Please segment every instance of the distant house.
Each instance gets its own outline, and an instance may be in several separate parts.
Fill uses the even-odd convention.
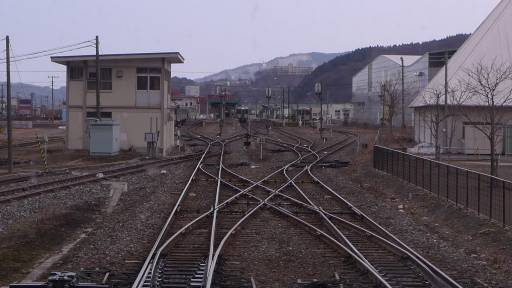
[[[172,101],[177,109],[180,110],[176,113],[180,114],[180,120],[185,119],[196,119],[199,114],[199,96],[174,95],[172,97]]]
[[[387,81],[397,81],[401,91],[402,63],[403,58],[404,72],[404,79],[405,117],[406,125],[412,126],[413,112],[408,106],[419,92],[423,89],[444,64],[444,57],[450,58],[456,51],[442,51],[438,52],[433,52],[422,55],[379,55],[352,78],[352,102],[354,105],[354,121],[373,125],[377,125],[381,124],[382,119],[386,117],[386,111],[383,107],[382,97],[383,93],[382,85]],[[393,125],[397,126],[401,124],[401,103],[395,112],[395,116],[393,120]]]
[[[428,113],[435,107],[439,107],[426,95],[430,91],[444,87],[445,83],[445,75],[448,82],[449,92],[446,98],[447,102],[447,120],[443,122],[439,138],[441,147],[450,147],[450,151],[468,153],[489,154],[489,141],[477,127],[488,125],[482,112],[487,106],[480,98],[474,96],[462,103],[455,100],[452,88],[460,81],[467,78],[466,70],[474,68],[476,64],[490,65],[490,63],[512,65],[512,28],[512,0],[505,0],[500,2],[484,21],[459,49],[448,62],[448,75],[444,74],[444,69],[437,73],[424,91],[417,96],[410,106],[414,111],[414,137],[417,143],[434,143],[435,139],[429,125],[430,118]],[[504,116],[499,124],[500,128],[498,132],[501,140],[497,147],[500,153],[512,154],[512,105],[505,105],[500,108]],[[503,91],[512,89],[512,82],[507,82],[499,89]],[[465,118],[458,113],[462,108],[465,112]],[[445,99],[443,96],[443,118],[444,116],[444,103]],[[467,118],[477,119],[471,123]]]
[[[298,119],[307,111],[308,116],[315,120],[320,120],[320,114],[323,113],[323,117],[324,122],[339,122],[348,123],[352,122],[354,117],[353,104],[351,103],[324,103],[321,108],[319,103],[314,103],[310,104],[298,104],[290,106],[290,114]],[[309,118],[305,118],[301,120],[309,120]]]
[[[66,66],[67,70],[67,125],[66,136],[68,149],[88,149],[89,141],[89,123],[100,116],[104,119],[110,119],[120,123],[120,144],[122,149],[132,148],[141,150],[146,148],[145,133],[159,131],[158,147],[164,156],[174,144],[174,106],[169,96],[171,71],[171,64],[184,62],[182,55],[177,52],[166,52],[162,53],[108,54],[100,55],[100,92],[101,115],[97,115],[95,91],[96,87],[96,66],[95,55],[61,56],[51,57],[52,62],[58,63]]]

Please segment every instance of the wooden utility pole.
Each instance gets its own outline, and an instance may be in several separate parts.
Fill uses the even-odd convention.
[[[403,57],[400,57],[401,63],[401,101],[402,119],[402,128],[404,128],[406,127],[405,120],[405,96],[404,77],[404,61]]]
[[[100,71],[99,52],[99,37],[97,36],[95,37],[96,55],[96,108],[97,118],[101,121],[100,101]]]
[[[51,115],[50,117],[52,125],[54,122],[55,115],[54,98],[54,78],[58,78],[58,76],[54,76],[52,75],[47,77],[51,79]]]
[[[7,129],[8,151],[8,172],[11,173],[13,172],[13,165],[12,140],[11,105],[11,90],[10,67],[10,41],[9,36],[6,36],[6,77],[7,97],[6,110],[7,114],[6,118],[7,122]]]

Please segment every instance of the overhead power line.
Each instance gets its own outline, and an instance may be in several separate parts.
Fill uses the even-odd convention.
[[[11,70],[11,72],[31,73],[64,73],[67,71],[63,70],[15,70]],[[7,72],[4,70],[0,70],[0,72]]]
[[[23,58],[19,59],[11,60],[11,62],[17,62],[26,60],[39,58],[43,57],[50,56],[63,53],[81,49],[89,47],[94,47],[94,45],[87,45],[85,46],[77,47],[72,49],[64,50],[56,52],[48,53],[41,55]],[[0,64],[7,63],[4,61],[2,62],[0,62]]]
[[[93,45],[93,42],[90,42],[93,40],[89,40],[81,42],[67,45],[66,45],[54,48],[47,49],[35,52],[28,53],[19,55],[15,55],[11,56],[11,59],[20,58],[35,55],[49,52],[53,51],[60,50],[76,46],[82,45],[86,43],[91,43],[89,44]],[[5,58],[0,58],[0,60],[5,60]]]

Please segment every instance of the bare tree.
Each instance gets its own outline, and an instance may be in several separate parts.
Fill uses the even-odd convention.
[[[512,103],[512,66],[508,64],[498,64],[494,61],[490,64],[485,64],[481,63],[476,64],[470,69],[464,70],[464,76],[459,81],[457,93],[454,94],[454,101],[459,109],[461,114],[472,126],[483,134],[489,140],[491,169],[490,167],[490,174],[496,176],[498,172],[497,153],[497,145],[502,140],[503,128],[507,109]]]
[[[381,83],[381,94],[382,92],[381,98],[383,110],[383,122],[387,122],[389,126],[390,132],[392,135],[393,123],[393,119],[400,108],[399,106],[401,102],[401,90],[399,81],[393,79],[391,80],[386,80]]]
[[[439,89],[433,88],[432,89],[428,89],[423,93],[423,97],[426,104],[426,106],[422,114],[423,122],[429,131],[431,136],[434,140],[435,158],[438,161],[440,157],[440,145],[441,125],[449,116],[444,112],[443,105],[445,95],[444,94],[443,88]]]

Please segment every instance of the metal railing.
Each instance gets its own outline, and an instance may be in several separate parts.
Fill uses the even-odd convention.
[[[504,179],[437,161],[392,149],[375,145],[373,152],[373,168],[385,172],[424,189],[452,203],[458,207],[462,207],[501,223],[505,226],[512,224],[512,182]]]

